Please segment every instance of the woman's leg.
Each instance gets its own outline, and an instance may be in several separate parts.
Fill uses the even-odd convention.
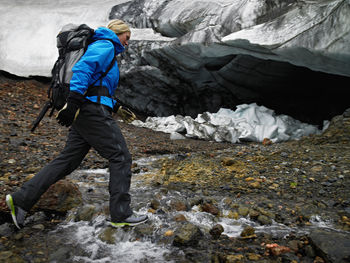
[[[112,117],[111,112],[104,106],[91,103],[84,104],[82,114],[79,115],[73,127],[76,127],[79,132],[92,147],[96,149],[98,153],[109,161],[110,175],[109,187],[110,199],[110,207],[111,221],[116,222],[122,220],[130,216],[132,213],[130,206],[131,198],[129,192],[131,180],[131,167],[132,159],[127,147],[125,140],[116,122]]]
[[[79,165],[88,152],[91,146],[86,142],[74,128],[70,129],[65,147],[58,157],[56,158],[47,165],[38,173],[28,181],[16,192],[12,194],[12,197],[15,205],[20,207],[28,212],[32,208],[46,190],[53,184],[75,170]]]

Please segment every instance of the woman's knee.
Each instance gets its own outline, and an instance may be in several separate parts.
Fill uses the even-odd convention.
[[[117,163],[121,162],[126,163],[130,163],[131,165],[132,159],[131,155],[128,150],[123,150],[125,151],[116,152],[109,158],[109,162],[114,163],[116,162]]]

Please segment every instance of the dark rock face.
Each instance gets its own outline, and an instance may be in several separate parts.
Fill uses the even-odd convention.
[[[258,8],[254,7],[248,21],[243,12],[248,6],[236,7],[229,3],[225,6],[212,2],[197,5],[183,2],[182,6],[176,6],[176,1],[158,1],[157,4],[149,0],[139,0],[125,3],[114,7],[109,18],[121,18],[137,28],[151,27],[157,32],[176,39],[166,43],[157,43],[156,48],[145,41],[131,41],[129,51],[137,61],[124,57],[129,62],[121,65],[122,76],[121,85],[117,95],[121,100],[137,110],[155,116],[166,116],[176,114],[195,116],[205,111],[215,112],[222,107],[234,109],[238,104],[255,102],[273,109],[279,114],[287,114],[302,121],[321,125],[323,121],[343,112],[349,105],[347,98],[350,94],[350,49],[343,43],[349,43],[349,30],[342,23],[346,24],[345,15],[350,14],[350,5],[344,1],[323,2],[279,1],[266,1]]]
[[[275,110],[279,114],[286,114],[305,122],[322,125],[323,120],[330,120],[333,116],[341,114],[349,105],[348,99],[350,92],[348,86],[350,78],[336,75],[313,71],[304,67],[298,67],[287,63],[269,60],[262,60],[251,56],[240,55],[233,57],[221,57],[207,61],[203,60],[203,64],[197,72],[175,65],[160,56],[158,58],[161,62],[158,67],[148,67],[140,71],[136,68],[130,71],[122,77],[121,83],[122,88],[118,89],[118,97],[137,110],[155,116],[166,116],[180,114],[195,117],[200,113],[207,111],[216,112],[222,107],[235,109],[235,105],[254,102]],[[232,59],[227,63],[227,59]]]
[[[321,255],[329,262],[339,262],[337,263],[346,262],[350,262],[350,235],[348,234],[338,232],[329,230],[314,230],[310,235],[310,239],[312,244],[317,252]]]

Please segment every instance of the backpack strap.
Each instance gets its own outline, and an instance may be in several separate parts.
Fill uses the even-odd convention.
[[[98,79],[93,82],[88,88],[87,92],[85,93],[85,97],[88,96],[98,96],[97,101],[100,105],[101,100],[101,96],[104,96],[112,98],[112,97],[109,93],[109,92],[108,88],[102,85],[103,78],[106,76],[113,67],[116,61],[116,51],[114,47],[114,55],[112,60],[108,67],[107,67],[106,71],[102,72]],[[113,48],[114,46],[113,42],[109,39],[98,39],[101,40],[107,40],[113,43]],[[95,86],[95,85],[100,79],[100,84],[99,86]]]

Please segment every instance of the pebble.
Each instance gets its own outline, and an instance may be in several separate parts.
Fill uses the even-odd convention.
[[[46,227],[42,224],[35,224],[37,225],[33,225],[32,228],[32,229],[37,230],[44,230],[45,228]]]
[[[224,231],[224,229],[222,225],[221,224],[217,224],[215,225],[211,228],[209,232],[211,236],[215,239],[218,239],[220,236]]]
[[[281,157],[288,157],[289,156],[288,153],[284,152],[282,152],[281,155]]]
[[[169,230],[165,232],[164,235],[164,236],[169,237],[174,235],[174,231],[173,230]]]

